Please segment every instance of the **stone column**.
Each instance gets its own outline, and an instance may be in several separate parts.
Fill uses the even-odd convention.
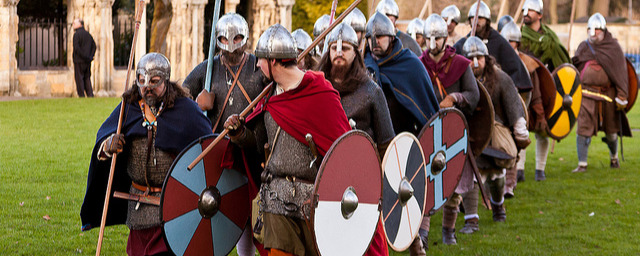
[[[169,29],[167,40],[167,55],[172,65],[172,69],[171,80],[181,82],[190,73],[193,68],[203,60],[204,56],[202,52],[202,48],[204,29],[204,7],[207,0],[173,0],[172,4],[173,6],[174,18]]]
[[[250,29],[251,36],[250,37],[254,39],[250,49],[254,49],[261,34],[270,26],[278,22],[278,16],[276,12],[276,5],[275,0],[264,0],[260,1],[255,1],[252,9],[254,16],[253,24]]]
[[[291,33],[292,27],[291,29],[292,23],[292,7],[295,3],[295,0],[277,0],[277,4],[279,12],[279,19],[278,23],[279,23],[289,30]]]
[[[226,0],[225,2],[224,11],[225,15],[227,13],[236,13],[236,8],[237,6],[240,2],[240,0]],[[220,16],[222,16],[221,14]]]
[[[18,89],[17,70],[17,61],[15,57],[16,49],[16,43],[18,39],[18,22],[17,7],[19,0],[0,0],[0,95],[21,96]]]

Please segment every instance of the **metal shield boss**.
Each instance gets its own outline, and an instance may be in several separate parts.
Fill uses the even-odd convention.
[[[468,151],[468,128],[465,117],[459,110],[452,108],[440,109],[437,114],[433,116],[420,132],[419,139],[424,155],[426,162],[427,188],[427,197],[425,211],[437,211],[448,200],[455,190],[461,178]]]
[[[582,99],[582,87],[579,77],[580,73],[572,64],[563,64],[554,70],[552,75],[555,83],[556,90],[552,92],[541,88],[541,95],[543,99],[543,105],[545,109],[546,116],[549,129],[548,136],[559,141],[568,135],[576,122],[580,108]]]
[[[175,160],[168,174],[163,186],[160,208],[164,231],[167,243],[171,251],[177,255],[226,255],[234,248],[244,229],[250,214],[250,203],[247,178],[244,170],[225,169],[221,167],[229,140],[225,137],[190,172],[186,167],[216,138],[216,134],[203,137],[187,146]]]
[[[636,101],[638,93],[638,86],[639,80],[632,63],[627,59],[626,58],[627,67],[627,71],[629,79],[628,96],[627,100],[628,102],[626,109],[625,107],[625,112],[629,112],[633,106]]]
[[[417,138],[413,135],[407,132],[402,132],[395,137],[390,143],[386,151],[382,161],[382,166],[384,175],[383,180],[383,192],[382,215],[385,233],[387,241],[391,248],[396,251],[402,251],[408,248],[417,234],[424,214],[426,197],[427,197],[426,182],[426,164],[424,154]]]
[[[479,100],[477,105],[470,120],[467,120],[468,126],[474,128],[468,130],[469,136],[468,140],[470,144],[471,150],[474,156],[479,156],[490,141],[493,130],[493,125],[495,117],[495,111],[489,93],[481,82],[477,81],[479,92]]]
[[[336,140],[325,156],[319,169],[315,183],[311,214],[311,221],[318,251],[322,255],[363,255],[367,250],[375,232],[380,218],[380,202],[382,198],[382,171],[378,154],[373,141],[364,131],[354,130],[346,133]]]

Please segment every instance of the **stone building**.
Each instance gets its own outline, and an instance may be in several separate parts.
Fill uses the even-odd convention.
[[[91,69],[91,80],[96,96],[118,96],[124,91],[127,70],[114,66],[114,20],[122,15],[113,15],[112,6],[115,0],[62,0],[66,10],[66,18],[64,30],[66,47],[65,56],[67,64],[56,68],[39,67],[26,69],[18,67],[17,57],[24,53],[16,48],[19,38],[19,18],[17,10],[21,0],[0,0],[0,95],[21,96],[75,96],[76,92],[73,72],[72,51],[73,30],[70,25],[75,18],[82,18],[85,22],[85,28],[93,37],[97,46],[95,57]],[[173,12],[173,16],[166,40],[166,54],[172,64],[172,79],[181,82],[196,65],[204,60],[203,45],[205,33],[205,6],[209,4],[213,5],[214,0],[170,0]],[[223,0],[223,9],[225,13],[238,11],[246,18],[250,26],[249,44],[253,45],[262,32],[271,24],[280,23],[291,30],[291,11],[295,0]],[[146,53],[146,33],[138,33],[137,45],[135,49],[136,60]],[[142,19],[140,31],[147,31],[146,19]],[[38,46],[35,51],[42,51],[43,46]]]

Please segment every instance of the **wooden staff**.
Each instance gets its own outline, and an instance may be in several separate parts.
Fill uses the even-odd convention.
[[[100,255],[101,248],[104,232],[110,197],[114,174],[116,165],[117,153],[113,153],[111,163],[105,198],[102,215],[99,234],[96,251],[96,256]],[[135,17],[135,28],[132,45],[130,53],[126,78],[124,89],[125,93],[128,89],[129,81],[134,59],[135,47],[136,45],[139,28],[141,21],[142,14],[144,10],[145,6],[144,0],[140,0],[138,8]],[[116,134],[120,134],[121,132],[123,118],[125,105],[126,103],[123,96],[120,106],[120,110],[117,129]]]
[[[210,41],[208,59],[206,74],[205,79],[205,91],[210,92],[211,83],[212,77],[212,73],[214,58],[215,51],[217,38],[216,33],[216,25],[219,18],[221,0],[216,0],[215,3],[213,16],[212,23]],[[203,111],[204,115],[207,116],[207,111]],[[228,39],[230,44],[234,39]]]
[[[521,13],[522,13],[522,8],[524,4],[525,0],[521,0],[518,6],[518,9],[517,9],[515,14],[513,18],[514,18],[514,22],[519,23],[517,24],[522,24],[517,22]],[[527,14],[522,14],[525,15]]]
[[[356,8],[356,6],[363,0],[355,0],[330,26],[314,39],[314,40],[303,52],[298,55],[297,60],[298,62],[302,60],[325,36],[339,24],[343,21],[346,16]],[[229,131],[228,129],[224,129],[217,137],[216,139],[205,148],[187,168],[188,170],[192,170],[215,146],[221,139],[227,135]],[[259,94],[238,116],[243,117],[250,113],[257,103],[268,94],[271,90],[273,83],[268,86]]]
[[[418,17],[421,21],[423,19],[425,12],[426,14],[427,9],[430,4],[431,0],[426,0],[422,8]]]
[[[572,6],[570,20],[569,32],[568,39],[567,47],[567,51],[571,54],[571,45],[572,29],[574,21],[575,10],[576,6],[576,1],[574,0],[572,2]]]
[[[477,27],[478,19],[479,19],[478,14],[480,6],[481,0],[478,0],[476,3],[476,8],[473,25],[472,27],[471,36],[475,36]]]

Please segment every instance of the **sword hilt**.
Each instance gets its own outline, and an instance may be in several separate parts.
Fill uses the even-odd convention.
[[[312,153],[314,157],[312,161],[310,163],[309,168],[312,168],[316,163],[319,157],[319,153],[318,153],[316,145],[313,140],[312,135],[309,133],[308,132],[305,136],[305,140],[308,142],[311,152]]]

